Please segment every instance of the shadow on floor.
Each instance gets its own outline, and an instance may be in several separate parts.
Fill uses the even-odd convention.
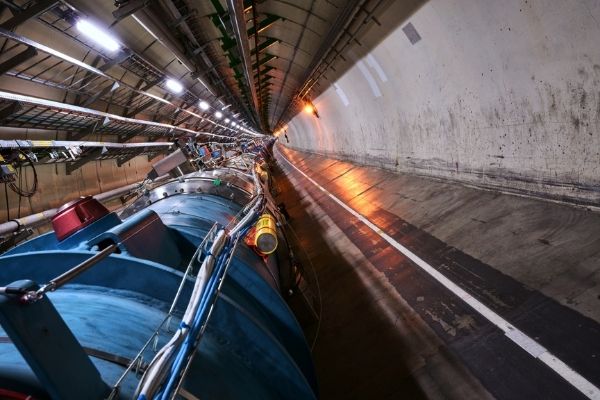
[[[326,234],[320,224],[306,210],[306,203],[279,167],[274,165],[274,176],[278,191],[277,202],[284,202],[291,217],[290,224],[300,240],[299,245],[306,251],[297,254],[309,275],[311,267],[307,255],[315,267],[319,282],[322,299],[322,316],[313,356],[320,388],[321,399],[385,399],[392,398],[423,399],[427,398],[413,375],[413,371],[420,366],[409,366],[404,361],[410,345],[399,335],[395,326],[388,317],[382,314],[382,307],[377,303],[386,293],[386,288],[378,287],[375,279],[369,280],[370,287],[366,287],[366,281],[356,273],[355,269],[338,250],[330,247],[325,239]],[[309,343],[313,340],[317,324],[304,327]]]

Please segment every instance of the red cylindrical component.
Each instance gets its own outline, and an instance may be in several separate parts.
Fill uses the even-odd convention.
[[[91,196],[87,196],[63,205],[52,219],[53,228],[59,241],[62,241],[84,227],[101,218],[110,213],[100,202]]]
[[[36,400],[33,396],[21,393],[6,389],[1,389],[0,387],[0,399],[5,400]]]

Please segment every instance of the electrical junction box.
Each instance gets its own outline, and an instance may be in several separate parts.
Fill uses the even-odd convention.
[[[14,182],[16,179],[16,172],[14,168],[11,164],[0,164],[0,183],[5,183]]]

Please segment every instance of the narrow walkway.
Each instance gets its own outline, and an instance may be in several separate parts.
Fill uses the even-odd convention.
[[[323,320],[314,354],[324,399],[345,398],[427,398],[572,399],[600,397],[600,334],[598,296],[600,217],[587,210],[468,188],[387,172],[278,147],[276,154],[281,174],[276,177],[292,222],[317,269],[323,295]]]

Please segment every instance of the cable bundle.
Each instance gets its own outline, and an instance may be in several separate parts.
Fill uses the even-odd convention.
[[[188,306],[185,312],[178,329],[166,345],[162,347],[151,362],[139,383],[136,391],[138,400],[153,399],[158,391],[160,386],[166,377],[174,360],[175,350],[187,339],[199,310],[204,304],[203,300],[205,299],[212,279],[216,274],[212,274],[214,266],[225,244],[227,238],[224,229],[217,233],[215,240],[202,264],[192,292]]]
[[[35,168],[34,164],[27,154],[20,150],[19,149],[19,154],[27,161],[21,161],[19,158],[18,163],[17,178],[14,182],[8,183],[8,187],[20,196],[23,197],[31,197],[36,193],[38,184],[38,179],[37,172]],[[28,162],[32,169],[33,177],[33,185],[29,188],[23,188],[22,180],[23,176],[22,172],[23,164]],[[17,179],[19,183],[17,185]]]
[[[178,329],[166,345],[161,348],[150,363],[139,383],[136,392],[137,400],[160,399],[170,399],[173,391],[177,390],[188,363],[197,347],[211,313],[222,282],[226,274],[226,267],[231,256],[238,239],[244,236],[251,227],[261,213],[264,207],[263,187],[254,170],[253,176],[255,184],[256,196],[244,209],[246,213],[242,219],[227,233],[223,228],[217,234],[210,249],[201,266],[187,307]]]

